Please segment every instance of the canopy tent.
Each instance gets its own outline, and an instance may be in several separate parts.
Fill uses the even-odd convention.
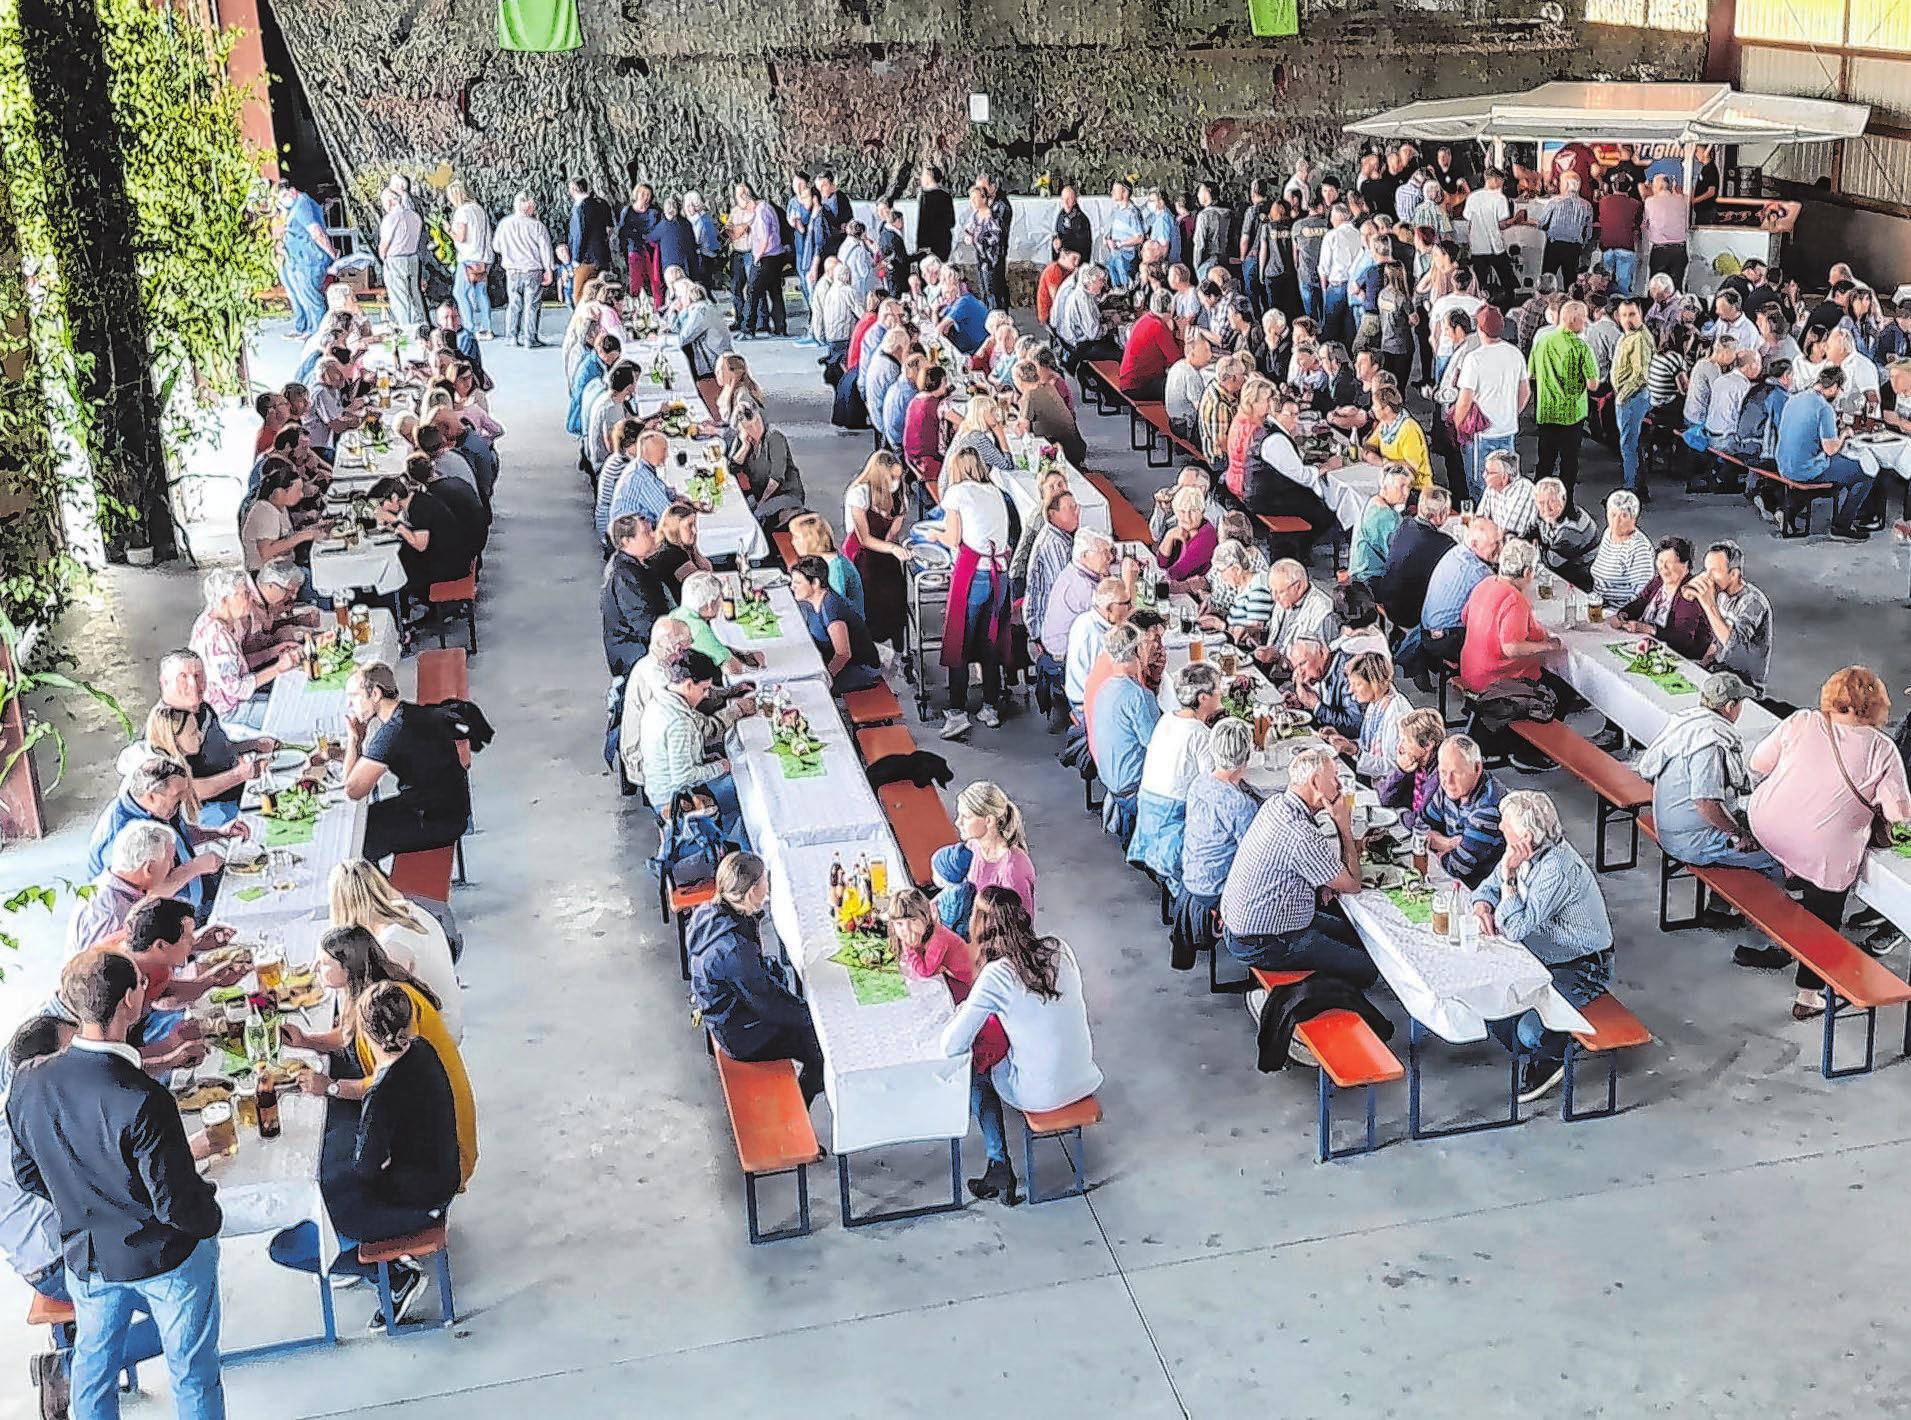
[[[1561,81],[1544,84],[1525,92],[1413,103],[1347,124],[1344,131],[1376,138],[1408,138],[1438,142],[1472,139],[1539,142],[1596,139],[1612,142],[1703,144],[1816,143],[1859,137],[1871,115],[1868,105],[1734,91],[1729,85],[1713,83],[1586,83]]]

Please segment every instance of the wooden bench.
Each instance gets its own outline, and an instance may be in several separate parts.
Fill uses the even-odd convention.
[[[1510,728],[1520,738],[1593,790],[1598,799],[1595,866],[1600,873],[1631,868],[1638,862],[1640,811],[1652,803],[1651,785],[1629,767],[1559,720],[1547,722],[1514,721]],[[1607,847],[1609,826],[1615,819],[1629,823],[1631,832],[1629,853],[1624,862],[1609,861]]]
[[[903,714],[901,703],[885,683],[863,690],[852,692],[844,697],[845,710],[853,726],[860,728],[882,725],[900,721]]]
[[[1911,986],[1789,896],[1779,884],[1748,868],[1687,865],[1662,854],[1660,922],[1665,931],[1695,926],[1702,916],[1696,905],[1692,915],[1671,920],[1667,906],[1670,882],[1683,875],[1696,880],[1695,896],[1701,906],[1706,888],[1733,906],[1749,924],[1822,980],[1825,1005],[1820,1071],[1827,1080],[1870,1072],[1875,1063],[1876,1012],[1881,1007],[1911,1004]],[[1837,1023],[1846,1006],[1866,1014],[1866,1047],[1862,1064],[1833,1068]],[[1657,842],[1656,831],[1650,815],[1640,815],[1640,827]],[[1907,1013],[1903,1051],[1911,1055],[1911,1013]]]
[[[1616,1082],[1619,1052],[1651,1043],[1653,1038],[1648,1028],[1609,991],[1580,1010],[1593,1029],[1589,1032],[1573,1032],[1567,1041],[1564,1059],[1564,1089],[1561,1117],[1566,1123],[1608,1117],[1617,1112]],[[1607,1065],[1607,1098],[1603,1108],[1592,1110],[1575,1110],[1575,1066],[1580,1052],[1605,1055]]]
[[[1794,480],[1771,468],[1736,455],[1718,450],[1708,450],[1706,456],[1725,466],[1738,469],[1783,488],[1780,527],[1780,536],[1787,539],[1809,537],[1812,529],[1812,505],[1817,499],[1834,495],[1837,486],[1824,480]],[[1802,527],[1798,519],[1802,512],[1803,518]]]
[[[711,1045],[745,1183],[749,1242],[759,1244],[807,1235],[811,1230],[806,1168],[823,1158],[797,1079],[796,1065],[788,1060],[745,1062],[733,1059],[711,1040]],[[797,1173],[798,1222],[778,1231],[764,1232],[759,1228],[756,1188],[758,1179],[793,1172]]]
[[[793,570],[799,556],[794,548],[793,537],[787,529],[779,529],[771,534],[771,541],[786,570]]]
[[[450,700],[469,698],[467,654],[465,648],[436,648],[422,651],[417,658],[417,704],[437,704]]]
[[[1085,1194],[1085,1146],[1081,1130],[1102,1122],[1103,1112],[1096,1097],[1091,1095],[1055,1110],[1024,1113],[1024,1167],[1027,1202],[1033,1204]],[[1041,1192],[1038,1185],[1034,1149],[1037,1138],[1056,1138],[1074,1167],[1071,1187],[1048,1193]],[[1072,1136],[1076,1146],[1069,1151],[1068,1140]]]
[[[466,625],[470,655],[475,655],[478,648],[475,618],[475,604],[477,593],[477,577],[475,561],[463,578],[431,584],[427,599],[434,612],[439,647],[446,645],[446,624],[448,619],[461,616]]]
[[[893,724],[857,730],[855,738],[859,753],[865,765],[872,765],[889,756],[913,754],[917,748],[912,734],[905,725]]]
[[[909,881],[920,888],[928,889],[933,881],[933,856],[939,850],[960,840],[947,809],[936,790],[905,782],[879,786],[877,796],[904,859]]]
[[[1105,360],[1083,362],[1077,366],[1078,386],[1084,399],[1092,399],[1098,412],[1108,416],[1120,409],[1124,398],[1120,390],[1120,361]],[[1092,389],[1089,382],[1091,375],[1095,383]]]
[[[396,1319],[389,1274],[390,1263],[402,1259],[416,1261],[428,1257],[433,1258],[440,1298],[439,1317],[433,1322],[407,1323],[404,1329],[442,1329],[450,1326],[455,1319],[455,1305],[446,1226],[441,1223],[416,1233],[381,1241],[361,1242],[358,1247],[359,1262],[377,1266],[377,1282],[386,1336],[398,1336],[400,1327]]]
[[[1131,447],[1145,453],[1147,465],[1152,468],[1172,467],[1176,453],[1206,469],[1209,461],[1199,446],[1186,439],[1174,430],[1163,402],[1134,402],[1131,414]],[[1146,442],[1137,442],[1138,425],[1147,429]],[[1163,454],[1158,462],[1157,453]]]
[[[448,903],[453,876],[453,849],[448,847],[396,854],[389,877],[392,886],[407,897],[424,897],[442,903]]]
[[[1320,1065],[1317,1119],[1317,1163],[1372,1151],[1377,1147],[1376,1090],[1379,1085],[1400,1079],[1405,1073],[1401,1063],[1361,1016],[1349,1010],[1335,1009],[1297,1024],[1294,1035],[1311,1051]],[[1334,1150],[1331,1141],[1332,1101],[1337,1090],[1356,1088],[1365,1091],[1366,1133],[1364,1145]],[[1272,971],[1256,968],[1251,971],[1252,978],[1269,994],[1307,979],[1310,971]]]
[[[1110,509],[1111,537],[1120,542],[1137,542],[1153,547],[1154,539],[1147,519],[1138,512],[1130,501],[1105,474],[1083,470],[1081,476],[1104,496]]]

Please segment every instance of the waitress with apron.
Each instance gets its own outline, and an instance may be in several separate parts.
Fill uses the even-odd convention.
[[[873,453],[845,494],[845,539],[843,549],[863,581],[865,622],[874,640],[888,642],[900,652],[903,646],[907,590],[904,565],[913,555],[901,540],[904,529],[902,490],[904,471],[899,458],[885,450]]]
[[[990,729],[999,725],[1004,670],[1012,659],[1008,564],[1014,541],[1006,495],[991,482],[978,454],[965,447],[948,458],[941,473],[941,522],[920,524],[918,528],[954,553],[940,658],[949,675],[949,702],[940,736],[945,739],[961,738],[973,727],[967,710],[970,662],[981,666],[984,703],[975,718]]]

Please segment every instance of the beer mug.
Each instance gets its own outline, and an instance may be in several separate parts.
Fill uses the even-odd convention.
[[[1432,900],[1431,911],[1430,930],[1435,937],[1445,938],[1449,932],[1451,914],[1453,909],[1453,895],[1450,889],[1443,887],[1435,890]]]
[[[1198,663],[1206,660],[1206,644],[1201,638],[1195,638],[1189,645],[1189,658],[1191,663]]]
[[[1598,625],[1603,622],[1604,605],[1602,597],[1595,593],[1588,596],[1586,602],[1586,611],[1589,624]]]
[[[224,1102],[215,1102],[206,1105],[201,1113],[201,1119],[212,1153],[219,1156],[230,1157],[236,1155],[239,1145],[239,1138],[232,1104]]]
[[[1413,831],[1411,852],[1414,871],[1423,878],[1427,875],[1429,864],[1429,836],[1426,828],[1420,828]]]
[[[236,1079],[232,1104],[236,1112],[237,1124],[241,1130],[256,1130],[258,1126],[258,1087],[256,1077],[248,1075]]]
[[[1223,647],[1219,654],[1219,663],[1222,674],[1229,677],[1233,676],[1236,672],[1238,664],[1238,658],[1236,650],[1231,643]]]
[[[285,961],[282,948],[270,947],[261,951],[254,964],[260,988],[265,992],[277,991],[284,983]]]

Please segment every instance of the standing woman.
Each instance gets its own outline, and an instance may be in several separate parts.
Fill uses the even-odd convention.
[[[943,923],[959,934],[966,934],[976,894],[987,886],[1010,889],[1031,916],[1035,909],[1035,871],[1028,850],[1026,832],[1019,809],[1000,787],[989,781],[975,781],[957,796],[955,822],[961,842],[939,849],[932,859],[932,877],[944,888],[937,901],[938,914]]]
[[[1409,386],[1416,344],[1414,297],[1408,285],[1405,268],[1399,262],[1387,262],[1382,269],[1382,287],[1378,297],[1380,324],[1380,351],[1383,368],[1394,377],[1397,387],[1404,392]]]
[[[934,504],[934,490],[939,487],[943,456],[943,407],[949,392],[948,372],[938,363],[928,362],[923,365],[917,380],[918,393],[906,409],[902,449],[905,463],[919,478],[921,486],[931,492],[924,507]]]
[[[872,637],[900,649],[905,635],[906,565],[914,554],[901,540],[904,524],[902,493],[903,466],[894,454],[882,450],[872,454],[845,493],[845,550],[861,579],[864,596],[863,614]]]
[[[438,1000],[440,1012],[453,1039],[462,1041],[462,987],[457,978],[453,950],[441,924],[430,913],[406,899],[375,864],[363,859],[350,859],[334,866],[328,884],[331,926],[359,927],[373,934],[388,957],[418,977]]]
[[[1024,1112],[1054,1110],[1088,1097],[1101,1086],[1103,1075],[1095,1064],[1079,967],[1069,945],[1055,937],[1038,937],[1020,900],[1008,888],[988,887],[979,894],[973,914],[972,939],[979,968],[974,988],[943,1033],[942,1046],[951,1058],[968,1052],[990,1017],[1000,1022],[1009,1042],[1009,1054],[986,1075],[973,1076],[972,1109],[982,1132],[989,1162],[983,1178],[968,1180],[970,1192],[979,1199],[1001,1196],[1009,1207],[1019,1202],[1014,1172],[1009,1162],[1002,1106],[1004,1102]]]
[[[1879,819],[1896,825],[1911,822],[1911,796],[1904,765],[1883,728],[1891,703],[1883,681],[1866,667],[1849,666],[1834,673],[1821,689],[1819,710],[1797,710],[1761,741],[1751,754],[1750,769],[1761,778],[1748,803],[1748,818],[1755,837],[1789,873],[1803,881],[1802,905],[1835,931],[1841,930],[1849,892],[1861,869]],[[1824,1013],[1823,981],[1802,964],[1797,971],[1792,1018],[1803,1022]],[[1765,967],[1785,964],[1783,950],[1739,947],[1733,957],[1739,965]]]
[[[629,204],[619,217],[615,234],[628,274],[628,288],[633,295],[642,292],[648,293],[653,303],[661,308],[663,301],[660,271],[652,235],[662,216],[655,204],[654,191],[649,183],[639,183],[631,191]]]
[[[940,658],[949,675],[949,701],[940,735],[950,740],[965,735],[972,726],[967,711],[970,663],[980,665],[984,703],[976,716],[985,727],[999,727],[1003,672],[1010,664],[1012,630],[1008,562],[1013,546],[1006,496],[990,480],[974,447],[952,453],[942,469],[941,522],[918,527],[954,554]]]
[[[455,180],[446,188],[446,199],[451,209],[448,226],[454,246],[454,300],[465,328],[481,340],[493,339],[492,310],[488,287],[492,237],[491,224],[483,206],[475,201],[463,181]]]

